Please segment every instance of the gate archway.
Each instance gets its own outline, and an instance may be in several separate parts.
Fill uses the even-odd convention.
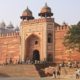
[[[25,41],[25,53],[24,58],[25,56],[25,61],[29,59],[30,60],[39,60],[41,58],[35,58],[36,54],[38,57],[40,54],[40,52],[38,51],[40,48],[40,38],[36,35],[33,34],[29,36],[28,37]],[[33,53],[37,53],[35,54],[33,55]],[[34,49],[35,47],[35,51]],[[34,58],[32,57],[34,56]],[[39,54],[38,55],[38,53],[39,53]]]
[[[38,50],[34,50],[33,53],[33,61],[37,60],[40,61],[40,55]]]

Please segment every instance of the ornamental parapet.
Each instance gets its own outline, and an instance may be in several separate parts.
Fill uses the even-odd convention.
[[[4,33],[6,34],[2,33],[0,34],[0,38],[7,37],[12,37],[19,36],[19,32],[12,32],[8,33]]]

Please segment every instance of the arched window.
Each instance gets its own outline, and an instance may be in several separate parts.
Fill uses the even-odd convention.
[[[48,43],[52,43],[52,34],[50,33],[48,33]]]

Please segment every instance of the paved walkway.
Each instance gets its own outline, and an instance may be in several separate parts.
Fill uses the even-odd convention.
[[[51,77],[44,77],[42,78],[36,77],[37,78],[33,77],[12,77],[2,78],[1,76],[0,80],[80,80],[80,79],[76,79],[75,76],[76,75],[70,75],[64,76],[65,75],[61,76],[60,77],[60,78],[53,79],[55,78]]]

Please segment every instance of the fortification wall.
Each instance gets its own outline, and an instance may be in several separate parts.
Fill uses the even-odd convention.
[[[74,50],[75,51],[71,50],[71,51],[66,49],[64,45],[63,44],[64,36],[65,36],[67,31],[69,30],[69,26],[67,25],[62,25],[64,26],[59,26],[55,27],[55,58],[56,62],[62,61],[66,61],[66,62],[71,60],[72,61],[80,61],[80,53],[79,52]]]
[[[68,32],[69,26],[65,25],[61,25],[63,26],[56,26],[55,29],[55,54],[56,52],[55,57],[56,61],[62,61],[63,60],[63,56],[65,52],[66,49],[65,48],[63,44],[64,35],[65,37],[67,30]]]
[[[18,61],[19,60],[20,50],[20,39],[19,32],[15,32],[15,33],[1,34],[0,35],[0,63],[9,63],[11,61],[14,63]]]

